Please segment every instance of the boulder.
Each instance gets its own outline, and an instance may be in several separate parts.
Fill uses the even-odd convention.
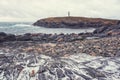
[[[16,36],[13,34],[7,34],[3,32],[0,32],[0,42],[9,41],[15,41],[16,40]]]
[[[16,36],[13,34],[8,34],[4,39],[7,41],[15,41],[16,40]]]

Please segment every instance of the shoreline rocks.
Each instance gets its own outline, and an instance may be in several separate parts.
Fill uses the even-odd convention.
[[[57,43],[49,42],[42,42],[42,43],[39,41],[18,41],[6,42],[0,43],[0,47],[1,51],[3,51],[5,53],[30,53],[28,54],[33,53],[42,54],[54,57],[55,58],[62,56],[67,56],[78,53],[88,54],[94,56],[112,57],[119,57],[120,55],[120,37],[118,36],[114,36],[116,37],[109,37],[94,39],[90,39],[80,40],[69,42],[55,42]]]
[[[118,25],[107,26],[103,26],[99,28],[98,28],[92,33],[94,34],[98,34],[99,35],[103,34],[107,36],[113,36],[120,35],[120,24],[116,24]]]
[[[13,34],[7,34],[3,32],[0,32],[0,42],[13,41],[17,40],[16,39],[16,36]]]
[[[49,80],[47,79],[56,80],[64,80],[62,79],[69,80],[94,80],[92,79],[99,80],[115,80],[120,79],[119,74],[120,76],[120,39],[119,32],[120,26],[115,25],[117,27],[113,26],[110,28],[103,28],[93,33],[67,34],[45,34],[41,33],[35,34],[27,33],[23,35],[5,34],[7,33],[1,32],[0,33],[0,79],[3,80],[13,80],[11,79],[18,80]],[[102,37],[95,39],[85,39],[88,37],[93,38],[91,37],[99,36],[104,33],[104,37]]]
[[[94,35],[91,33],[86,33],[74,34],[76,33],[68,34],[61,34],[63,33],[59,34],[49,34],[37,33],[35,34],[27,33],[23,35],[17,35],[11,34],[7,34],[3,32],[1,32],[0,35],[0,42],[13,41],[33,41],[48,42],[70,42],[79,40],[83,40],[87,37],[91,37]]]

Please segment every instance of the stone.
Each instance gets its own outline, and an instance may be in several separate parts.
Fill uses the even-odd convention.
[[[0,36],[7,36],[7,34],[3,32],[0,32]]]
[[[42,65],[39,69],[38,73],[43,73],[47,71],[47,67],[43,66]]]
[[[95,78],[100,77],[106,77],[103,73],[98,71],[94,69],[89,67],[90,68],[85,68],[85,69],[91,77]]]
[[[18,35],[20,36],[16,36],[16,40],[19,41],[31,41],[31,37],[26,35]]]
[[[88,80],[93,80],[91,78],[83,74],[79,74],[78,72],[74,72],[75,74],[82,77],[83,79]]]
[[[41,80],[47,80],[45,74],[41,73],[43,74],[38,74],[38,79]]]
[[[50,74],[52,75],[56,75],[56,72],[54,68],[50,68],[49,71]]]
[[[59,69],[56,69],[57,74],[58,78],[62,78],[65,77],[65,76],[62,70],[58,68]]]
[[[64,69],[66,75],[71,79],[72,79],[73,74],[71,70],[67,69]]]
[[[7,41],[15,41],[16,40],[16,36],[12,34],[8,34],[4,39]]]

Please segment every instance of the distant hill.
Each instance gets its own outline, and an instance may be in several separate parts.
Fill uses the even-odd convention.
[[[116,25],[116,24],[120,23],[120,20],[105,19],[99,18],[94,18],[80,17],[74,17],[70,16],[72,17],[53,17],[42,19],[41,19],[37,21],[32,25],[36,26],[40,26],[50,28],[96,28],[104,26]]]

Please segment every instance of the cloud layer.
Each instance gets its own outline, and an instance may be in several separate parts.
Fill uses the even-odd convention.
[[[66,16],[68,11],[70,11],[72,16],[78,16],[95,17],[109,18],[116,19],[120,19],[120,14],[119,16],[120,8],[120,0],[0,0],[0,21],[36,21],[38,19],[47,17],[56,16]]]

